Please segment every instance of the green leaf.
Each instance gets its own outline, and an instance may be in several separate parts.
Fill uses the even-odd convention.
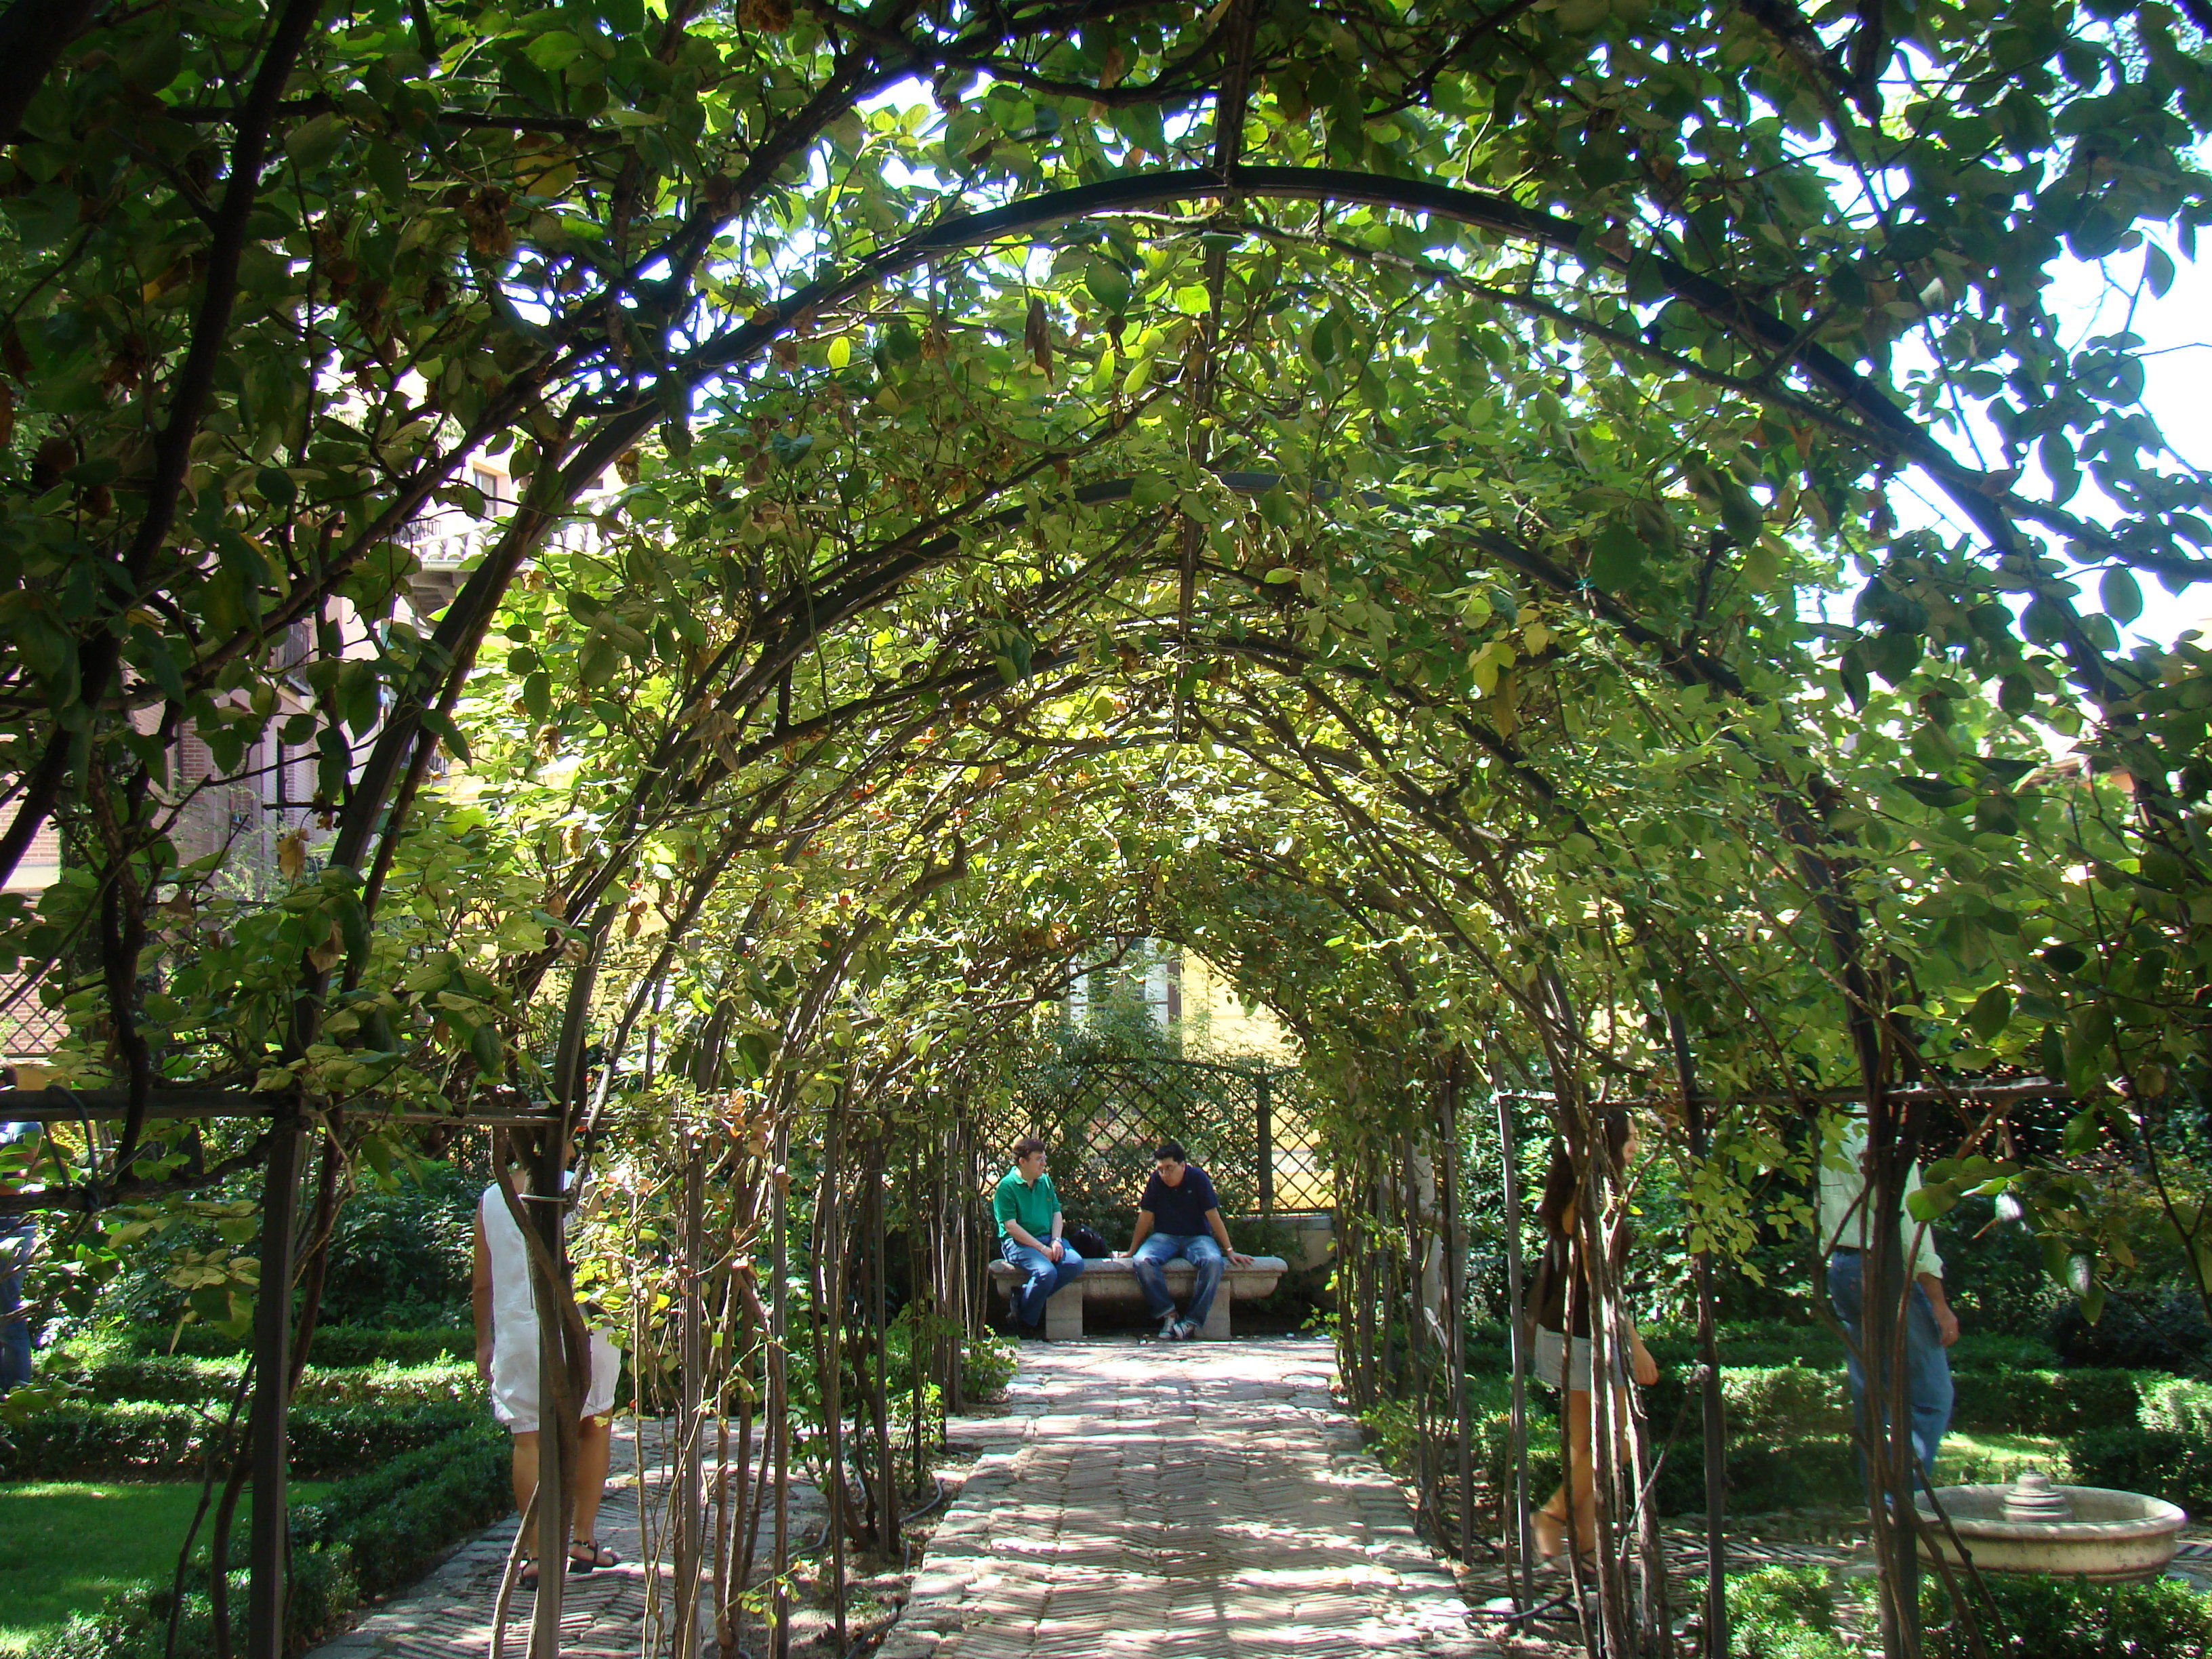
[[[1118,315],[1126,311],[1131,295],[1131,283],[1127,273],[1118,265],[1105,258],[1094,257],[1085,266],[1084,285],[1090,296],[1109,313]]]
[[[1966,805],[1973,799],[1973,791],[1937,777],[1899,775],[1893,781],[1900,787],[1927,805],[1941,808],[1948,808]]]
[[[303,172],[312,173],[322,167],[335,154],[348,132],[348,118],[337,112],[329,112],[313,117],[292,128],[284,137],[285,154]]]
[[[2116,623],[2124,625],[2136,620],[2142,611],[2142,599],[2140,588],[2133,574],[2124,567],[2114,566],[2104,571],[2100,582],[2100,597],[2102,611]]]
[[[1591,542],[1588,571],[1589,579],[1594,586],[1614,592],[1632,591],[1643,569],[1648,551],[1644,540],[1626,522],[1616,520],[1607,524]]]
[[[2003,1030],[2009,1021],[2011,1013],[2011,998],[2008,988],[1998,986],[1985,990],[1977,1000],[1967,1014],[1967,1025],[1978,1039],[1986,1044],[1993,1042]]]

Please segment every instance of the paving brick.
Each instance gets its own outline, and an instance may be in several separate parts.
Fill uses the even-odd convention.
[[[1358,1428],[1328,1407],[1327,1348],[1291,1338],[1176,1348],[1098,1340],[1029,1350],[1010,1391],[1024,1414],[993,1421],[1018,1442],[994,1486],[972,1477],[933,1539],[922,1571],[933,1581],[964,1583],[967,1629],[935,1647],[930,1659],[1334,1659],[1374,1654],[1474,1659],[1498,1650],[1472,1637],[1450,1577],[1419,1543],[1394,1482],[1361,1451]],[[911,1606],[883,1649],[893,1659],[923,1659],[902,1646],[917,1611]]]

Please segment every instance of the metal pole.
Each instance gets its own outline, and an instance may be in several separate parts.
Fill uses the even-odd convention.
[[[538,1439],[537,1522],[538,1574],[529,1650],[530,1659],[557,1659],[561,1644],[561,1618],[571,1512],[570,1473],[562,1447],[576,1431],[576,1423],[556,1421],[559,1401],[567,1395],[565,1344],[559,1309],[562,1285],[544,1283],[533,1261],[531,1270],[538,1331],[539,1423]],[[547,1256],[558,1273],[565,1268],[562,1195],[565,1130],[561,1121],[549,1121],[542,1130],[532,1164],[527,1222],[538,1231]]]
[[[1458,1453],[1458,1555],[1463,1562],[1474,1559],[1474,1436],[1467,1362],[1467,1237],[1460,1190],[1463,1159],[1458,1111],[1462,1055],[1456,1046],[1449,1057],[1445,1079],[1441,1199],[1447,1269],[1448,1338]]]
[[[288,1111],[272,1122],[264,1186],[259,1291],[255,1309],[255,1383],[250,1431],[252,1489],[247,1659],[285,1659],[285,1611],[288,1561],[288,1414],[290,1372],[291,1285],[302,1149],[301,1125],[296,1114]]]
[[[1707,1562],[1702,1651],[1711,1659],[1727,1659],[1729,1638],[1725,1591],[1726,1436],[1723,1394],[1715,1328],[1711,1253],[1706,1249],[1694,1253],[1698,1352],[1703,1413]],[[1702,1164],[1709,1152],[1709,1135],[1705,1102],[1698,1092],[1686,1027],[1680,1014],[1669,1009],[1668,1020],[1679,1080],[1683,1091],[1689,1148],[1693,1162]]]
[[[1502,1092],[1496,1097],[1501,1157],[1502,1196],[1504,1212],[1504,1235],[1508,1283],[1508,1333],[1511,1360],[1510,1434],[1515,1451],[1514,1482],[1507,1506],[1508,1548],[1515,1566],[1519,1605],[1529,1606],[1532,1542],[1530,1533],[1527,1425],[1527,1379],[1529,1362],[1524,1329],[1522,1255],[1524,1231],[1517,1162],[1517,1130],[1510,1097]]]
[[[1269,1072],[1262,1066],[1255,1075],[1255,1106],[1259,1173],[1259,1200],[1261,1214],[1271,1216],[1274,1209],[1274,1169],[1273,1130]]]
[[[688,1126],[683,1130],[682,1218],[679,1230],[681,1409],[679,1422],[674,1599],[676,1617],[675,1659],[696,1659],[699,1646],[699,1592],[702,1577],[702,1437],[703,1431],[704,1316],[701,1281],[703,1270],[703,1149],[695,1128]]]

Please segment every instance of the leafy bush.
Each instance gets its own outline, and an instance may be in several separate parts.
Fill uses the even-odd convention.
[[[991,1400],[1001,1397],[1019,1365],[1016,1346],[987,1330],[966,1337],[962,1351],[961,1389],[968,1399]]]
[[[2100,1368],[2069,1369],[1954,1370],[1954,1427],[1967,1431],[2041,1435],[2063,1434],[2101,1425],[2123,1425],[2135,1420],[2137,1410],[2137,1378],[2128,1371]]]
[[[497,1518],[510,1508],[508,1435],[480,1416],[451,1435],[341,1484],[319,1500],[295,1506],[291,1517],[292,1552],[287,1610],[287,1650],[299,1653],[366,1600],[392,1592],[420,1577],[453,1542]],[[161,1659],[173,1599],[172,1585],[163,1581],[118,1592],[94,1615],[79,1615],[31,1648],[24,1659]],[[179,1626],[177,1659],[209,1659],[216,1652],[204,1571],[187,1590]],[[234,1623],[243,1616],[247,1577],[242,1570],[229,1574]]]
[[[322,1301],[322,1315],[334,1324],[373,1328],[421,1328],[467,1324],[472,1258],[472,1217],[486,1179],[476,1172],[440,1163],[418,1165],[391,1191],[362,1191],[341,1206],[332,1233]]]
[[[318,1326],[311,1345],[310,1361],[316,1367],[343,1368],[385,1364],[410,1367],[447,1359],[473,1361],[475,1339],[467,1328],[441,1327],[415,1329],[368,1328],[335,1324]],[[209,1325],[193,1324],[179,1332],[167,1326],[127,1325],[106,1328],[70,1340],[69,1348],[90,1356],[155,1356],[171,1352],[188,1357],[216,1358],[240,1354],[250,1345],[246,1340],[231,1337]]]
[[[2176,1503],[2199,1517],[2212,1512],[2212,1440],[2201,1432],[2129,1425],[2085,1431],[2067,1441],[2067,1455],[2075,1481],[2081,1484],[2135,1491]]]
[[[418,1578],[452,1540],[497,1520],[512,1507],[510,1435],[488,1418],[477,1417],[467,1427],[345,1482],[313,1503],[295,1506],[291,1521],[295,1553],[302,1547],[349,1552],[351,1570],[363,1595],[379,1596]]]
[[[46,1368],[46,1381],[67,1382],[95,1403],[127,1401],[207,1406],[219,1409],[236,1387],[245,1368],[244,1358],[196,1358],[179,1355],[99,1359],[88,1364],[78,1355],[66,1352]],[[364,1366],[308,1369],[295,1395],[295,1403],[410,1404],[478,1400],[483,1391],[472,1362],[443,1359],[425,1364],[402,1367],[387,1361]]]
[[[2139,1379],[2141,1391],[2136,1417],[2144,1428],[2195,1436],[2212,1441],[2212,1383],[2183,1379]]]
[[[1848,1659],[1848,1651],[1837,1632],[1837,1599],[1823,1569],[1774,1565],[1728,1579],[1724,1591],[1729,1621],[1729,1659]]]
[[[185,1478],[198,1474],[207,1436],[221,1423],[222,1412],[175,1404],[68,1401],[22,1417],[0,1429],[0,1478],[56,1480]],[[290,1413],[292,1472],[305,1480],[350,1474],[444,1438],[483,1417],[482,1407],[465,1401],[440,1401],[410,1404],[348,1403],[297,1405]]]
[[[2212,1639],[2212,1607],[2185,1584],[2163,1580],[2136,1584],[2095,1584],[2086,1581],[1987,1575],[1984,1581],[1996,1607],[1999,1630],[1990,1633],[1996,1653],[2011,1659],[2203,1659]],[[1922,1583],[1926,1659],[1966,1659],[1971,1651],[1941,1581],[1931,1577]]]
[[[74,1614],[61,1628],[33,1643],[23,1659],[164,1659],[171,1609],[176,1600],[172,1583],[143,1583],[112,1593],[94,1614]],[[359,1604],[362,1599],[342,1556],[302,1553],[294,1556],[289,1579],[286,1610],[287,1652],[297,1654]],[[212,1659],[217,1652],[205,1571],[194,1575],[183,1596],[175,1659]],[[228,1573],[234,1651],[242,1638],[249,1576],[242,1569]]]
[[[1754,1441],[1778,1441],[1848,1433],[1850,1424],[1845,1377],[1840,1371],[1793,1364],[1763,1368],[1723,1369],[1722,1388],[1730,1432]]]

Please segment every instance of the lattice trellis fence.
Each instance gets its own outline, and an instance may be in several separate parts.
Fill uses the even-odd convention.
[[[1237,1066],[1164,1056],[1039,1062],[1017,1073],[1006,1101],[981,1116],[987,1159],[995,1152],[1000,1168],[1012,1141],[1032,1133],[1048,1144],[1053,1179],[1071,1218],[1098,1227],[1111,1238],[1128,1225],[1152,1162],[1152,1148],[1164,1139],[1179,1140],[1214,1182],[1226,1214],[1268,1215],[1325,1211],[1333,1202],[1312,1094],[1303,1075],[1293,1068]]]

